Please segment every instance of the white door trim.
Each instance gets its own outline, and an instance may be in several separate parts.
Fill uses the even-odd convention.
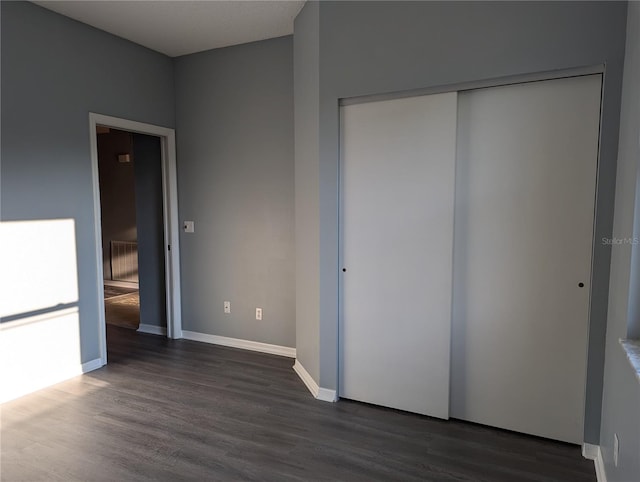
[[[105,316],[104,307],[102,234],[99,177],[96,127],[100,125],[132,132],[156,136],[161,138],[161,158],[163,193],[163,217],[165,244],[165,253],[167,332],[168,338],[182,338],[179,246],[179,234],[175,130],[163,127],[89,112],[89,125],[92,171],[94,215],[94,228],[96,243],[96,264],[98,307],[97,319],[99,324],[98,330],[100,345],[100,355],[104,365],[107,361]]]

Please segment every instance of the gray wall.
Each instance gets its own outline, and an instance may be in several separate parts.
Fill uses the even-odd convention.
[[[195,234],[181,233],[182,311],[184,330],[294,347],[295,343],[294,284],[293,73],[291,36],[204,52],[178,58],[175,62],[179,211],[181,220],[195,221]],[[263,307],[263,321],[255,320],[255,307]],[[231,315],[223,314],[224,300],[231,301]]]
[[[169,58],[26,2],[1,2],[1,80],[2,90],[1,137],[1,216],[3,220],[26,220],[72,218],[76,224],[79,293],[80,333],[83,363],[99,357],[98,328],[98,286],[95,254],[98,241],[95,237],[88,115],[89,111],[170,127],[174,125],[174,108],[172,63]]]
[[[640,2],[629,2],[627,24],[627,40],[625,56],[625,68],[623,84],[623,97],[621,117],[621,132],[619,152],[619,163],[630,164],[629,171],[621,174],[623,176],[630,174],[629,178],[620,179],[619,183],[631,183],[633,178],[633,169],[636,169],[635,186],[618,184],[619,196],[625,195],[633,189],[635,190],[635,202],[633,238],[638,241],[632,246],[631,267],[629,292],[636,295],[629,298],[629,304],[627,322],[629,333],[629,338],[640,339],[640,138]],[[622,204],[625,234],[628,232],[628,222],[630,197],[622,201],[616,200],[616,209]],[[634,141],[639,138],[639,142]]]
[[[317,291],[312,281],[298,286],[296,296],[297,310],[312,314],[303,329],[316,339],[307,342],[319,346],[319,384],[327,389],[337,387],[338,285],[338,192],[339,99],[344,98],[462,83],[507,76],[602,64],[606,62],[598,204],[596,223],[597,238],[611,234],[621,81],[623,60],[626,4],[611,2],[470,2],[322,2],[318,5],[308,2],[300,15],[306,15],[309,9],[319,8],[319,127],[306,139],[296,130],[296,152],[318,151],[317,173],[306,165],[304,174],[296,175],[296,188],[319,182],[318,197],[297,215],[305,220],[304,230],[313,225],[319,234],[317,248],[301,234],[302,226],[296,226],[297,249],[319,259],[305,276],[320,283]],[[590,331],[585,439],[596,444],[599,436],[610,249],[598,244],[594,268],[592,317]],[[311,65],[295,65],[296,79],[312,79]],[[306,85],[296,86],[296,104],[305,91],[313,89],[315,80],[306,80]],[[298,21],[294,36],[296,43],[306,35],[301,29],[314,28]],[[296,169],[309,162],[296,157]],[[296,124],[314,121],[296,117]],[[299,357],[309,356],[298,346]]]
[[[140,306],[140,323],[166,327],[166,298],[165,253],[161,156],[161,145],[159,137],[139,134],[133,134],[133,160],[135,175],[135,210],[137,221],[138,262]]]
[[[296,312],[296,343],[298,360],[314,379],[319,381],[319,345],[318,341],[319,319],[319,280],[317,274],[319,270],[319,226],[317,219],[319,196],[319,151],[318,147],[319,121],[319,6],[317,2],[309,2],[295,19],[294,30],[295,147],[295,232],[296,244],[295,248]],[[312,217],[308,213],[315,213]]]
[[[124,131],[111,129],[109,133],[98,134],[97,139],[100,191],[102,238],[103,260],[103,276],[105,280],[112,280],[110,244],[112,240],[137,241],[136,221],[134,163],[118,163],[117,155],[127,153],[132,154],[132,134]]]
[[[640,276],[640,270],[637,264],[632,264],[632,252],[636,261],[640,246],[626,243],[612,247],[609,309],[608,316],[602,422],[600,442],[608,482],[640,480],[640,384],[618,341],[627,337],[627,330],[635,333],[640,319],[637,307],[640,290],[637,284]],[[640,206],[637,201],[640,194],[640,146],[638,142],[640,131],[640,2],[629,2],[627,24],[627,36],[621,114],[614,228],[614,237],[622,239],[637,236],[640,229]],[[618,468],[613,464],[613,447],[614,433],[618,435],[620,451]]]

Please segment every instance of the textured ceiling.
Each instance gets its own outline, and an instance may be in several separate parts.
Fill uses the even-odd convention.
[[[243,0],[205,1],[116,1],[87,0],[81,1],[37,1],[33,2],[43,7],[149,48],[173,57],[215,48],[244,43],[291,34],[295,17],[304,5],[304,1],[281,1],[277,0],[247,1]]]

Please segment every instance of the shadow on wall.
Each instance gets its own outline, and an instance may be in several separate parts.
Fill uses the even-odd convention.
[[[10,400],[58,382],[80,373],[81,365],[78,296],[78,279],[75,225],[74,219],[54,219],[50,220],[0,222],[0,267],[0,364],[0,403]]]

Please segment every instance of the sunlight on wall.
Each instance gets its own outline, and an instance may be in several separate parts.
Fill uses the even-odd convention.
[[[6,222],[0,223],[0,264],[2,271],[0,278],[0,316],[4,318],[12,315],[23,314],[43,309],[47,309],[63,304],[78,302],[78,291],[75,234],[75,222],[71,219],[49,220]]]
[[[79,329],[78,288],[75,231],[74,219],[45,220],[5,222],[0,223],[0,314],[2,318],[0,325],[0,403],[12,399],[77,375],[82,372]]]

